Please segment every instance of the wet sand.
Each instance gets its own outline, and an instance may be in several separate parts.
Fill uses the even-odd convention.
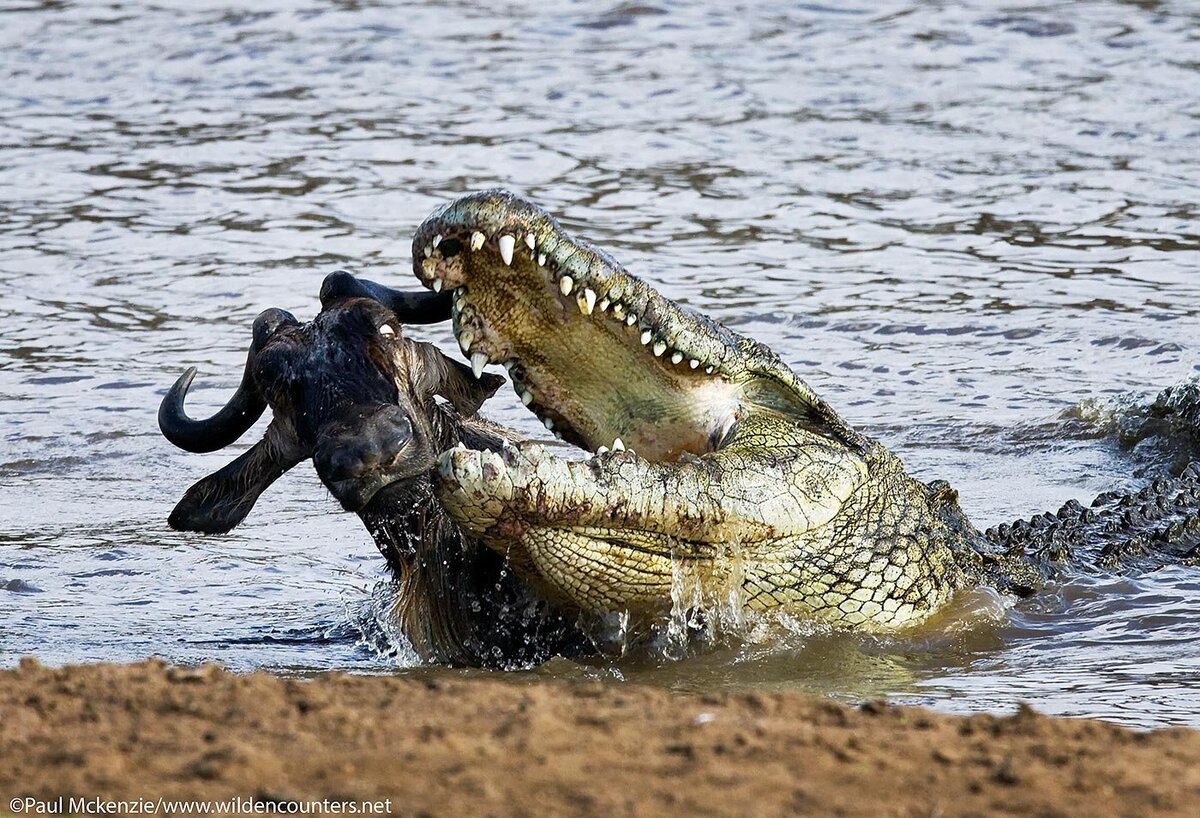
[[[260,673],[237,675],[212,666],[184,670],[155,662],[48,669],[29,659],[0,677],[0,815],[14,797],[169,798],[368,801],[390,799],[391,814],[421,816],[869,815],[874,816],[1139,816],[1194,815],[1200,802],[1200,732],[1181,728],[1139,733],[1098,721],[1050,718],[1024,708],[1015,715],[958,717],[876,703],[854,708],[790,692],[692,696],[624,684],[508,681],[497,678],[416,678],[329,674],[301,681]]]

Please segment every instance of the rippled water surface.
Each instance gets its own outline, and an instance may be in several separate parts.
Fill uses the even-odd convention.
[[[238,381],[253,316],[269,305],[312,316],[321,277],[338,267],[401,284],[409,280],[408,236],[429,210],[459,193],[500,184],[534,197],[664,291],[775,347],[849,419],[895,448],[919,477],[951,480],[976,524],[986,525],[1143,480],[1161,466],[1161,446],[1124,451],[1099,427],[1063,419],[1080,401],[1149,395],[1196,372],[1200,351],[1200,10],[1194,2],[943,3],[541,3],[183,2],[140,4],[0,0],[0,665],[32,653],[49,662],[215,659],[236,668],[393,670],[408,663],[367,625],[382,563],[357,519],[341,514],[306,466],[279,481],[235,534],[211,539],[168,531],[164,518],[187,486],[233,454],[185,455],[161,440],[153,417],[163,390],[187,364],[201,368],[195,404],[216,407]],[[964,616],[954,628],[892,640],[798,633],[787,645],[749,645],[664,666],[551,663],[538,674],[629,677],[693,689],[751,685],[806,688],[852,699],[885,695],[956,711],[1007,710],[1023,699],[1048,712],[1105,716],[1138,725],[1200,722],[1200,572],[1174,568],[1141,578],[1088,578],[1019,605],[999,619]],[[506,390],[487,411],[533,436],[546,435]],[[447,329],[425,334],[453,351]]]

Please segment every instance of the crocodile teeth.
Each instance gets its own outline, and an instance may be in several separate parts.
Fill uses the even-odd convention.
[[[433,250],[433,246],[429,245],[424,248],[424,254],[427,259],[431,257]]]
[[[538,255],[537,262],[539,266],[544,267],[547,261],[547,256],[544,252]]]
[[[699,360],[693,358],[689,360],[689,364],[690,368],[694,369],[698,368],[699,364],[700,364]]]
[[[513,367],[515,366],[516,362],[512,360],[505,360],[502,365],[506,371],[511,373]]]
[[[709,365],[705,367],[705,373],[708,374],[713,374],[715,368],[713,365]]]
[[[652,338],[652,334],[650,330],[646,330],[641,333],[640,340],[643,345],[649,345]]]
[[[601,455],[607,453],[609,450],[609,448],[605,446],[601,446],[597,448],[595,455]]]
[[[533,233],[527,233],[525,236],[525,243],[532,253],[536,249],[536,238]]]
[[[659,340],[654,343],[653,348],[653,352],[656,357],[661,356],[666,349],[667,344],[663,341]]]
[[[533,400],[533,396],[531,392],[527,390],[520,392],[520,399],[523,405],[528,406]]]
[[[469,354],[472,345],[474,340],[474,335],[470,330],[465,330],[458,335],[458,342],[464,354]]]
[[[623,320],[625,317],[625,312],[623,306],[619,303],[615,303],[612,307],[612,313],[614,317],[618,320]]]
[[[552,419],[547,417],[543,419],[543,423],[544,427],[548,430],[553,430],[554,424]]]
[[[610,300],[606,298],[601,300],[598,304],[598,308],[602,313],[607,311],[610,304]]]
[[[560,278],[559,285],[560,292],[565,296],[571,294],[574,284],[573,280],[570,275],[565,275]]]
[[[631,326],[635,324],[638,320],[638,316],[633,313],[629,313],[625,318],[626,325]]]
[[[440,278],[436,278],[432,281],[431,288],[435,293],[440,293],[443,288],[443,283]]]
[[[620,438],[616,438],[613,442],[612,447],[612,451],[616,452],[625,450],[625,445]]]
[[[511,235],[504,235],[499,237],[497,241],[500,253],[503,260],[506,265],[511,266],[515,245],[515,238]]]
[[[682,362],[683,356],[681,352],[676,351],[671,357],[671,362],[674,364],[678,364]]]
[[[471,236],[470,243],[471,250],[476,251],[482,247],[486,239],[485,235],[482,232],[474,231]]]
[[[436,234],[432,242],[432,247],[436,249],[440,244],[443,238],[441,234]]]
[[[487,355],[481,352],[476,352],[471,357],[471,367],[476,380],[481,377],[484,368],[488,361]]]
[[[591,288],[585,288],[579,299],[579,307],[582,313],[590,315],[594,312],[597,295]]]

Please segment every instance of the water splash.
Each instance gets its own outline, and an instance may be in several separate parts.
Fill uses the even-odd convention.
[[[700,645],[707,647],[744,640],[747,628],[746,609],[748,596],[744,586],[745,574],[744,549],[740,543],[720,543],[713,546],[713,553],[696,559],[694,545],[675,542],[671,546],[671,604],[661,645],[664,656],[681,659]]]
[[[367,600],[354,607],[348,607],[346,612],[348,620],[358,633],[358,646],[393,667],[406,668],[419,666],[423,663],[402,629],[395,610],[403,603],[401,583],[393,580],[381,580],[374,585]]]
[[[1141,466],[1141,473],[1177,473],[1200,456],[1200,376],[1192,376],[1148,398],[1142,393],[1128,392],[1115,397],[1084,400],[1064,413],[1065,419],[1083,422],[1115,440],[1122,447],[1131,451]]]

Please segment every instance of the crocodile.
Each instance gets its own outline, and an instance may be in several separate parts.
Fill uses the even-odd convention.
[[[1132,494],[1102,496],[1089,508],[1071,502],[1057,512],[982,532],[969,523],[948,483],[918,481],[886,447],[852,427],[771,349],[667,298],[600,249],[572,235],[548,212],[511,192],[490,190],[460,198],[441,207],[419,226],[413,240],[414,273],[434,293],[451,293],[453,330],[477,377],[491,364],[504,364],[520,401],[557,437],[591,454],[583,461],[534,445],[506,452],[460,446],[440,456],[435,493],[456,524],[511,561],[516,571],[560,604],[588,614],[620,610],[642,620],[670,609],[681,571],[702,586],[733,590],[748,611],[780,611],[864,631],[891,631],[925,622],[960,590],[986,584],[1004,593],[1026,595],[1045,584],[1066,563],[1147,568],[1171,562],[1196,562],[1200,553],[1200,466],[1193,464]]]

